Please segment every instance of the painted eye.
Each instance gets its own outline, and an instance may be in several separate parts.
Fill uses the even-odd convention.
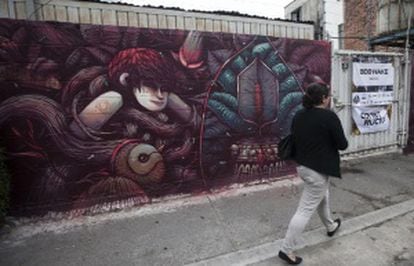
[[[141,153],[140,155],[139,153],[138,160],[139,162],[144,163],[148,161],[149,159],[149,155],[147,154]]]
[[[151,145],[147,144],[139,144],[132,148],[128,155],[128,164],[132,171],[140,175],[148,175],[159,165],[164,170],[162,155]]]

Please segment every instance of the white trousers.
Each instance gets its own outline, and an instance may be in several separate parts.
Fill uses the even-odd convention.
[[[322,222],[328,231],[332,231],[336,228],[336,224],[332,219],[329,204],[329,176],[322,174],[304,166],[298,166],[297,168],[298,174],[304,182],[304,189],[297,209],[289,224],[287,232],[282,244],[281,250],[285,253],[290,253],[300,244],[302,232],[316,209]]]

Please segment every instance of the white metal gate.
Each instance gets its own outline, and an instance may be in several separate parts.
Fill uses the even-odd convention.
[[[345,133],[349,142],[349,148],[341,154],[346,158],[357,157],[380,153],[393,152],[400,152],[407,143],[408,117],[409,111],[409,96],[410,92],[409,87],[410,79],[405,71],[407,66],[410,70],[409,62],[404,59],[404,54],[394,53],[379,53],[348,51],[341,50],[333,53],[332,68],[332,105],[333,109],[338,115],[343,125]],[[394,99],[392,105],[392,110],[390,120],[390,127],[388,130],[376,133],[362,134],[357,135],[352,132],[353,123],[351,98],[352,88],[352,61],[353,57],[362,55],[373,56],[386,56],[391,57],[395,75],[393,90],[394,92]]]

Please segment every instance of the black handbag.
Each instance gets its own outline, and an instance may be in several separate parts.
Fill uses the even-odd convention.
[[[293,138],[292,134],[290,134],[280,140],[278,144],[278,157],[282,160],[291,160],[294,158],[295,152],[295,147]]]

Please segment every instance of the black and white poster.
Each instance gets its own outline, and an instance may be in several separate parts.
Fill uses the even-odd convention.
[[[353,89],[351,103],[352,101],[352,116],[358,132],[362,134],[379,132],[387,130],[390,126],[390,121],[389,114],[394,97],[393,87],[394,81],[394,68],[390,57],[365,57],[354,58],[352,66],[352,73]]]

